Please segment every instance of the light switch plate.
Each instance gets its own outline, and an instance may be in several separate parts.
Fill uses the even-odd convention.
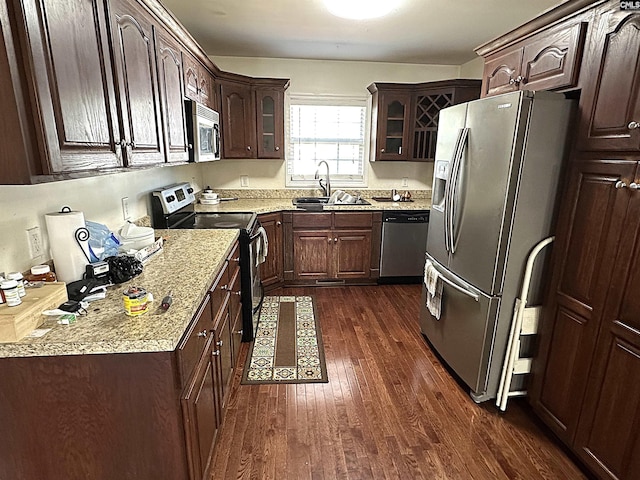
[[[241,175],[240,178],[240,183],[241,187],[248,187],[249,185],[249,176],[247,175]]]

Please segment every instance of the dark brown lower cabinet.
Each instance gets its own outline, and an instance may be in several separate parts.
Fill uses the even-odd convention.
[[[76,480],[97,479],[155,480],[160,479],[185,480],[190,479],[180,397],[182,389],[177,379],[176,360],[173,352],[105,354],[0,359],[2,378],[0,392],[0,422],[2,429],[0,440],[0,478],[27,480]]]
[[[231,292],[239,288],[239,273],[236,244],[225,265],[202,302],[175,350],[165,352],[72,355],[46,357],[0,358],[0,479],[41,480],[121,480],[202,480],[211,478],[210,463],[219,427],[222,423],[229,382],[237,360],[238,336],[231,333],[241,325],[241,308]]]
[[[617,254],[612,266],[613,272],[605,305],[589,383],[587,387],[575,441],[580,457],[595,471],[605,478],[640,479],[640,192],[626,188],[620,190],[630,199],[623,225],[622,234],[617,245]],[[640,170],[635,175],[635,182],[640,181]]]
[[[300,213],[294,212],[284,224],[291,224],[291,253],[285,256],[285,275],[289,276],[292,283],[313,283],[325,281],[349,281],[364,283],[375,281],[378,275],[379,249],[373,245],[379,238],[381,216],[379,212],[308,212]]]
[[[640,192],[634,188],[640,180],[636,162],[619,160],[586,160],[573,163],[569,175],[570,179],[559,220],[551,300],[540,330],[540,351],[534,369],[534,379],[531,391],[531,402],[536,412],[552,429],[600,478],[631,479],[640,478],[640,298]]]
[[[268,290],[282,285],[284,279],[283,262],[283,237],[282,214],[281,212],[258,215],[259,220],[266,232],[269,244],[269,249],[266,261],[260,265],[260,271],[263,287]]]
[[[212,335],[207,343],[203,357],[196,368],[181,400],[185,427],[186,446],[189,458],[190,478],[195,479],[205,479],[209,470],[209,465],[218,427],[221,421],[221,411],[219,407],[220,387],[221,382],[220,375],[221,370],[220,357],[212,350],[212,346],[217,340],[217,336]]]

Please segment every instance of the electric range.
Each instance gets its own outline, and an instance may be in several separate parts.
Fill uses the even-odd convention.
[[[195,212],[195,206],[196,200],[194,191],[190,184],[185,182],[166,186],[152,192],[151,203],[151,217],[153,227],[157,229],[236,229],[240,230],[239,239],[241,283],[241,295],[243,326],[242,341],[253,341],[260,309],[264,294],[260,278],[260,266],[256,252],[258,247],[257,243],[263,239],[264,232],[255,212],[233,212],[201,213]]]

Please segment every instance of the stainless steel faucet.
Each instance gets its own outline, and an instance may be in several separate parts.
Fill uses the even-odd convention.
[[[314,178],[317,180],[319,179],[319,184],[324,193],[324,196],[331,197],[331,190],[330,177],[329,166],[327,162],[323,160],[318,163]],[[324,164],[326,168],[326,186],[322,180],[319,176],[319,169],[322,164]]]

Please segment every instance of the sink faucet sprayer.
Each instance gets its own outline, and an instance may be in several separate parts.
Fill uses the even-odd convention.
[[[318,163],[314,178],[319,181],[320,188],[324,191],[324,196],[330,197],[331,195],[330,175],[329,170],[329,166],[327,162],[323,160]],[[319,168],[323,163],[326,167],[326,185],[323,184],[323,180],[321,178],[319,179]]]

